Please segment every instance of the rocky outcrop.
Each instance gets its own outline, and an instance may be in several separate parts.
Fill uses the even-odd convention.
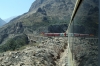
[[[34,43],[27,46],[25,49],[21,50],[13,51],[9,51],[2,53],[0,53],[0,66],[38,66],[36,65],[41,66],[62,66],[58,64],[61,57],[61,55],[64,51],[64,48],[65,50],[67,46],[66,42],[67,44],[66,40],[68,39],[58,38],[49,38],[45,37],[40,41],[39,45],[38,43]]]

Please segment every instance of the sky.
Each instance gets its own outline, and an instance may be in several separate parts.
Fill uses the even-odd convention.
[[[0,0],[0,17],[1,19],[5,19],[15,16],[22,15],[24,13],[28,12],[28,11],[32,4],[35,0]]]

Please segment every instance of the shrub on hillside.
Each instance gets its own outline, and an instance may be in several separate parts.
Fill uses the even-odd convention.
[[[4,52],[9,50],[13,50],[13,51],[27,44],[28,44],[28,39],[26,35],[24,34],[22,35],[20,35],[10,39],[3,45],[0,46],[0,52]]]

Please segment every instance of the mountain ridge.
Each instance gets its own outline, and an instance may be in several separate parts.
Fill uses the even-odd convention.
[[[9,21],[13,19],[18,16],[13,16],[11,17],[10,17],[6,19],[3,20],[8,23],[9,22],[11,22]]]
[[[2,26],[7,23],[2,19],[0,17],[0,26]]]
[[[72,12],[74,5],[73,1],[76,1],[74,0],[69,1],[71,0],[64,0],[66,1],[62,0],[49,0],[51,1],[47,0],[42,0],[44,1],[40,0],[35,0],[37,1],[33,2],[32,6],[30,7],[29,12],[23,14],[13,19],[2,29],[0,30],[7,30],[2,32],[4,33],[4,32],[11,33],[15,33],[15,31],[11,32],[9,32],[7,28],[5,27],[9,27],[9,30],[16,30],[18,26],[16,26],[16,24],[21,24],[23,26],[23,30],[22,28],[18,28],[24,31],[21,32],[30,31],[31,31],[32,34],[33,31],[37,31],[43,27],[48,28],[48,26],[57,24],[59,25],[65,23],[63,24],[67,23],[68,25],[70,17],[70,16]],[[35,9],[31,7],[33,6],[37,6],[35,5],[39,6],[35,8]],[[12,25],[15,25],[12,29],[10,26]],[[25,27],[31,27],[27,29]],[[44,29],[47,31],[48,31],[48,29]],[[35,10],[36,12],[33,11]]]

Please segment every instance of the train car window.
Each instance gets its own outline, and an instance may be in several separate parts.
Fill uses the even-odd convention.
[[[97,66],[98,64],[98,34],[99,30],[98,32],[99,18],[99,0],[83,0],[80,6],[79,7],[79,8],[73,19],[73,20],[68,29],[68,41],[70,49],[72,54],[71,54],[72,56],[72,60],[70,61],[73,61],[75,65],[76,64],[78,66]],[[73,36],[70,36],[70,34],[73,34]],[[73,66],[75,66],[74,64]]]

